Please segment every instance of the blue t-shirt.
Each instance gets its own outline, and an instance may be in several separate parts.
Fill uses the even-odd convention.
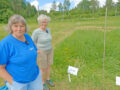
[[[12,36],[12,34],[9,35],[3,39],[0,43],[0,65],[6,65],[6,67],[5,67],[8,72],[13,78],[13,80],[21,83],[27,83],[36,79],[39,73],[39,69],[37,65],[37,49],[34,43],[31,38],[28,34],[24,34],[25,38],[29,43],[30,44],[21,41]]]

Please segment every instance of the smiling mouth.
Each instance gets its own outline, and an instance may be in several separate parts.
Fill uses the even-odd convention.
[[[22,34],[24,32],[18,32],[18,34]]]

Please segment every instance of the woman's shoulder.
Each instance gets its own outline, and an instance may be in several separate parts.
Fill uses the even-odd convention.
[[[24,33],[24,36],[27,38],[31,38],[29,34],[28,33]]]
[[[47,28],[48,31],[50,31],[50,28]]]
[[[6,42],[10,41],[11,37],[10,33],[9,35],[3,38],[0,42]]]
[[[4,45],[11,42],[12,40],[11,39],[11,35],[9,35],[7,36],[0,41],[0,45]]]
[[[33,33],[39,33],[40,32],[40,28],[38,28],[34,30]]]

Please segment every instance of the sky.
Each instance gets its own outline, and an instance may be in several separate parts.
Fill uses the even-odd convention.
[[[38,7],[39,9],[40,10],[47,10],[45,11],[49,12],[51,7],[54,0],[27,0],[25,1],[30,2],[30,4],[35,6],[38,11]],[[70,0],[71,3],[70,8],[71,9],[77,6],[78,3],[79,5],[79,2],[83,1],[81,0]],[[107,0],[98,0],[100,4],[100,6],[101,6],[105,5],[105,1]],[[57,5],[61,2],[62,3],[65,1],[63,0],[55,0],[57,4]],[[114,0],[112,1],[116,2],[119,0]],[[58,11],[58,8],[57,9]]]

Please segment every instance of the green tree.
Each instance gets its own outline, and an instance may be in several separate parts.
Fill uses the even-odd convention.
[[[56,1],[54,0],[52,4],[51,10],[54,11],[56,11],[57,5],[56,6]]]
[[[91,0],[90,3],[90,8],[93,14],[98,10],[99,6],[99,1],[97,0]]]
[[[85,11],[88,10],[86,11],[90,10],[90,1],[88,0],[82,0],[77,6],[77,8],[81,9]]]
[[[11,4],[12,10],[16,13],[20,12],[18,11],[19,5],[18,4],[18,0],[11,0]]]
[[[68,0],[64,0],[63,7],[64,7],[64,11],[69,11],[70,5],[70,1]]]
[[[117,9],[119,16],[120,14],[120,0],[118,0],[117,5]]]
[[[59,9],[59,11],[63,11],[63,7],[62,3],[59,3],[58,7]]]
[[[37,11],[35,7],[30,5],[31,4],[25,1],[27,0],[0,0],[0,22],[7,22],[9,17],[14,14],[19,14],[27,18],[28,17],[36,16]]]
[[[29,2],[26,8],[27,17],[30,17],[31,15],[31,11],[32,13],[31,8],[32,7]]]
[[[114,6],[114,4],[112,0],[106,0],[106,4],[104,5],[109,9],[107,10],[112,10]]]
[[[8,0],[0,0],[0,22],[7,22],[8,18],[13,14],[13,10],[12,12],[10,5],[10,1]]]

